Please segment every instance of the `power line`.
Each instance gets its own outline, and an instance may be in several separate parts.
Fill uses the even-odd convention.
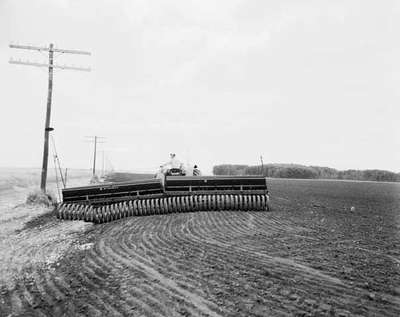
[[[31,50],[42,51],[46,51],[50,52],[50,51],[58,53],[78,54],[83,55],[91,55],[91,53],[87,51],[77,50],[70,50],[55,48],[54,47],[51,43],[52,47],[41,47],[29,45],[22,45],[14,44],[10,44],[9,47],[11,48],[22,49]]]
[[[57,190],[57,192],[59,200],[60,201],[62,200],[61,197],[59,185],[58,179],[58,175],[56,159],[57,156],[55,154],[53,157],[54,161],[55,177],[56,184]]]
[[[63,69],[85,71],[90,71],[90,68],[62,65],[56,65],[53,63],[54,59],[54,53],[76,54],[83,55],[91,55],[91,53],[86,51],[76,50],[71,50],[56,48],[51,42],[48,47],[41,47],[28,45],[24,45],[10,44],[9,46],[10,48],[19,49],[32,50],[40,52],[48,52],[49,63],[39,63],[35,62],[25,61],[10,59],[9,63],[13,64],[26,65],[40,67],[44,67],[48,68],[48,87],[47,104],[45,124],[44,144],[42,168],[41,177],[41,191],[46,192],[47,171],[48,165],[49,137],[49,133],[54,129],[50,127],[51,106],[52,102],[53,78],[53,71],[55,68],[59,69]]]
[[[10,59],[9,62],[11,64],[29,65],[30,66],[44,67],[48,68],[49,67],[61,69],[66,70],[75,70],[91,72],[91,68],[88,68],[76,66],[72,66],[62,65],[52,64],[52,66],[46,63],[42,63],[26,61]]]
[[[66,183],[64,179],[60,162],[58,154],[56,147],[55,142],[53,135],[51,135],[51,139],[53,147],[53,152],[55,163],[57,166],[58,164],[58,168],[60,175],[61,181],[63,185],[63,188],[66,188]],[[57,170],[56,171],[57,173]]]

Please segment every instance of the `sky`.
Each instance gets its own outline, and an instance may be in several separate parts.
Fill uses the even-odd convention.
[[[9,43],[44,46],[54,43],[57,48],[91,51],[91,56],[56,54],[55,63],[91,67],[91,73],[68,70],[55,69],[51,122],[55,143],[62,166],[72,168],[91,168],[93,147],[84,137],[95,135],[105,137],[104,143],[98,145],[100,163],[104,151],[107,164],[117,170],[153,171],[173,153],[185,163],[196,164],[206,173],[210,173],[213,165],[224,163],[259,164],[261,154],[265,163],[292,163],[325,166],[341,169],[383,169],[400,172],[400,1],[346,0],[342,1],[258,0],[69,0],[0,0],[0,166],[25,167],[40,167],[42,162],[44,126],[47,92],[47,68],[8,64],[10,57],[46,63],[48,57],[45,52],[11,49]]]

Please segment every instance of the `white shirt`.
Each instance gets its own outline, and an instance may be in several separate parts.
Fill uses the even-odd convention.
[[[179,169],[183,167],[182,163],[177,159],[174,157],[172,158],[165,164],[164,165],[163,167],[167,169],[178,168],[179,168]]]

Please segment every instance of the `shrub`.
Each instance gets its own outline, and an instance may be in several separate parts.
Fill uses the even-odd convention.
[[[36,191],[30,193],[27,198],[26,203],[30,205],[43,205],[47,207],[54,205],[57,201],[56,197],[51,193],[45,193],[40,190],[36,190]]]

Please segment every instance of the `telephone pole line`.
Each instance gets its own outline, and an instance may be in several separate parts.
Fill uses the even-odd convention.
[[[52,99],[53,77],[53,44],[50,44],[49,55],[48,79],[48,89],[47,104],[45,124],[44,148],[43,153],[43,157],[41,177],[41,189],[44,193],[46,190],[47,170],[48,166],[48,158],[49,144],[48,146],[49,138],[49,134],[51,130],[50,126],[51,106]]]
[[[260,158],[261,164],[261,172],[263,176],[264,174],[264,166],[263,157],[261,154]]]
[[[94,144],[93,160],[93,164],[92,171],[93,176],[95,176],[96,172],[96,167],[97,149],[97,144],[100,143],[105,143],[104,138],[105,140],[105,137],[97,136],[86,136],[88,142],[93,142]]]
[[[70,50],[54,48],[54,44],[50,43],[49,47],[41,47],[26,45],[20,45],[10,44],[9,48],[32,50],[41,52],[45,51],[49,53],[49,63],[40,63],[10,59],[9,63],[14,64],[27,65],[31,66],[44,67],[48,68],[48,88],[47,103],[45,125],[44,142],[43,157],[41,177],[41,191],[46,192],[47,171],[48,167],[49,137],[49,133],[55,129],[50,127],[51,111],[52,98],[53,82],[53,68],[85,71],[89,71],[92,69],[88,68],[62,65],[54,65],[54,53],[76,54],[85,55],[91,55],[91,53],[89,52],[77,50]]]

